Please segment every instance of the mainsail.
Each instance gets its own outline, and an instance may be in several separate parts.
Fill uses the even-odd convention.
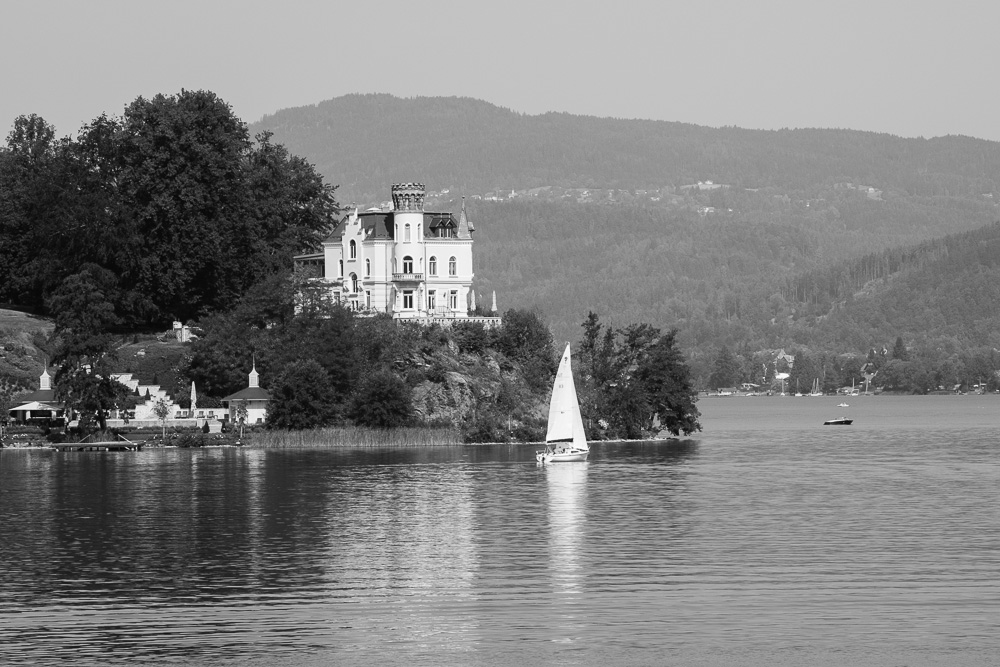
[[[550,405],[546,443],[554,443],[558,442],[571,443],[573,447],[586,451],[590,449],[587,443],[572,372],[570,344],[567,344],[558,369],[553,387]]]

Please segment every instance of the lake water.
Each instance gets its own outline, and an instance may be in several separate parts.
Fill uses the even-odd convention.
[[[840,397],[702,399],[704,432],[689,440],[646,443],[596,443],[589,463],[536,466],[531,445],[352,451],[155,450],[121,453],[0,452],[0,664],[501,665],[994,665],[1000,663],[1000,397],[861,397],[839,409]],[[852,416],[853,427],[821,426],[823,419]]]

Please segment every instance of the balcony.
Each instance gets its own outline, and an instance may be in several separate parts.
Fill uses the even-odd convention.
[[[392,280],[395,282],[420,282],[424,280],[424,273],[392,273]]]

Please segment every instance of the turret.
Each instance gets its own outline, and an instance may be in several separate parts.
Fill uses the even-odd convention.
[[[397,212],[423,212],[425,192],[424,184],[420,183],[403,183],[392,185],[392,197],[394,210]]]
[[[416,255],[416,248],[401,248],[400,245],[419,244],[423,242],[423,216],[425,189],[423,184],[417,183],[406,183],[392,185],[392,195],[394,210],[394,239],[398,253]]]

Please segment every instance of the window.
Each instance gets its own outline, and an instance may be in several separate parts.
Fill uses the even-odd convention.
[[[339,260],[339,266],[338,277],[343,277],[344,275],[344,264],[343,260]]]
[[[403,274],[413,274],[413,260],[411,256],[405,256],[402,263],[403,269]]]
[[[432,312],[436,310],[436,291],[432,290],[428,292],[428,298],[427,307],[428,311],[432,311]]]
[[[356,259],[357,255],[357,245],[355,241],[351,239],[350,244],[350,259],[352,260]]]
[[[449,276],[457,276],[457,261],[454,256],[449,259]]]
[[[404,242],[411,242],[411,227],[409,223],[407,223],[404,228]]]
[[[430,257],[428,264],[429,275],[433,276],[437,276],[437,261],[435,256]]]
[[[370,259],[366,259],[365,262],[365,276],[367,277],[371,276],[371,263]]]
[[[412,310],[413,308],[413,290],[403,290],[403,309]]]
[[[452,310],[457,310],[458,306],[458,291],[451,291],[449,295],[449,308]]]
[[[371,291],[366,289],[365,294],[365,305],[366,309],[371,309]]]
[[[359,284],[357,275],[353,272],[350,276],[352,287],[351,291],[355,293],[359,292]]]

